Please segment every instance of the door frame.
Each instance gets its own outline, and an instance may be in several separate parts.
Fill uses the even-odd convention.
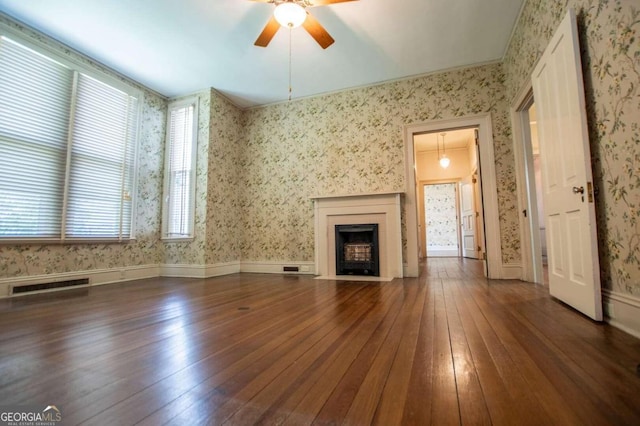
[[[479,138],[479,164],[483,203],[485,230],[486,257],[485,264],[485,273],[488,278],[514,278],[513,274],[503,268],[502,259],[495,163],[492,121],[490,112],[484,114],[448,119],[436,120],[404,126],[405,144],[405,210],[407,254],[405,272],[406,277],[417,277],[419,273],[419,258],[418,243],[419,239],[417,189],[418,185],[416,173],[414,134],[446,131],[464,128],[478,128]]]
[[[515,161],[515,166],[520,232],[522,264],[522,280],[540,284],[544,284],[544,280],[542,260],[542,249],[539,231],[539,225],[542,218],[538,218],[537,197],[541,195],[535,193],[535,182],[532,173],[533,165],[531,155],[532,151],[530,129],[528,119],[528,109],[534,101],[532,84],[529,78],[517,95],[510,108],[511,120],[513,132],[513,146]],[[524,215],[523,211],[527,211],[527,216]]]
[[[456,214],[456,230],[458,245],[458,253],[457,257],[462,257],[461,237],[460,220],[461,211],[460,210],[459,187],[460,179],[445,179],[441,180],[421,180],[418,184],[420,189],[419,194],[419,213],[421,228],[420,237],[421,243],[420,248],[421,254],[421,258],[427,258],[426,231],[427,231],[426,224],[424,192],[424,186],[428,185],[449,184],[453,184],[456,192],[455,202]]]

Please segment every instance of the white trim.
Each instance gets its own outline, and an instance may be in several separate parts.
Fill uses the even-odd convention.
[[[605,321],[611,325],[635,337],[640,338],[640,298],[635,296],[605,289],[603,289],[602,294],[605,313]]]
[[[407,262],[403,262],[402,268],[403,270],[403,277],[409,277],[408,272],[409,274],[409,267]]]
[[[522,276],[522,264],[502,264],[501,279],[515,279],[520,280]]]
[[[502,63],[502,59],[498,60],[493,60],[478,62],[472,64],[443,68],[423,73],[379,81],[379,82],[353,86],[347,88],[317,93],[312,95],[296,97],[291,100],[295,101],[304,100],[317,98],[355,91],[369,88],[373,88],[399,82],[408,81],[424,78],[431,76],[482,67],[500,64]],[[292,101],[284,100],[264,104],[245,106],[239,106],[232,101],[231,102],[243,111],[249,111],[279,105],[283,105]]]
[[[68,68],[82,73],[129,95],[139,98],[143,94],[141,88],[134,86],[131,79],[101,64],[95,60],[61,43],[57,40],[45,34],[44,39],[55,44],[54,46],[32,35],[11,26],[7,23],[0,21],[0,35],[4,35],[8,38]],[[88,65],[78,60],[65,51],[67,48],[74,54],[81,56],[89,60],[92,65]],[[20,23],[27,31],[32,31],[42,35],[44,34],[26,25]],[[14,18],[0,14],[0,17],[4,17],[14,23],[18,23]],[[107,72],[100,68],[106,68]],[[116,75],[110,75],[111,72]],[[122,80],[118,78],[122,76]]]
[[[504,63],[507,54],[511,45],[516,32],[520,25],[520,21],[524,12],[524,10],[528,2],[527,1],[523,1],[518,14],[514,22],[513,27],[508,40],[505,46],[500,62],[501,64]]]
[[[167,100],[166,96],[121,73],[91,57],[50,36],[15,18],[0,11],[0,32],[7,34],[9,38],[16,37],[29,44],[32,49],[46,55],[55,55],[58,62],[66,66],[71,67],[118,89],[126,93],[132,94],[132,90],[142,95],[143,91],[148,91],[160,98]],[[110,81],[103,81],[105,77]]]
[[[240,272],[240,262],[235,261],[233,262],[201,265],[197,264],[164,264],[160,266],[160,276],[167,277],[198,278],[208,278],[212,277],[232,274]]]
[[[165,154],[162,202],[162,213],[161,236],[162,241],[168,243],[190,241],[194,239],[195,227],[196,195],[198,156],[199,132],[199,108],[200,96],[192,96],[171,102],[167,105],[166,114]],[[191,141],[186,141],[186,134],[183,142],[182,147],[191,142],[190,163],[192,168],[189,170],[188,205],[179,208],[181,217],[186,209],[187,211],[188,233],[184,234],[169,235],[169,218],[171,214],[170,194],[170,190],[173,186],[174,180],[171,173],[172,155],[172,148],[179,143],[171,137],[172,112],[187,109],[193,106],[192,116],[193,120],[191,124]]]
[[[314,275],[316,269],[315,262],[311,261],[242,261],[240,264],[240,273],[262,273],[283,274]],[[284,266],[293,267],[298,267],[300,271],[284,271]]]
[[[401,195],[404,193],[400,191],[385,191],[383,192],[356,193],[350,194],[335,194],[318,196],[308,197],[312,200],[328,199],[341,198],[365,197],[376,196]]]
[[[533,192],[535,188],[530,187],[535,176],[531,175],[527,179],[526,152],[529,148],[531,135],[529,128],[525,128],[522,118],[527,106],[533,98],[531,79],[529,78],[521,88],[510,108],[510,115],[512,128],[518,207],[518,211],[521,212],[526,209],[528,213],[528,218],[519,213],[521,258],[522,266],[522,280],[542,284],[544,280],[542,266],[542,246],[539,231],[532,229],[532,223],[540,224],[543,218],[539,218],[537,205],[533,205]]]
[[[158,265],[140,265],[109,269],[102,269],[81,271],[52,274],[0,279],[0,298],[9,297],[10,287],[62,281],[85,278],[89,278],[89,285],[73,287],[74,288],[91,286],[115,283],[141,279],[159,277],[159,271]],[[25,293],[20,295],[35,294],[39,293],[63,290],[68,288],[61,288]],[[18,295],[11,295],[12,298]]]
[[[417,133],[436,132],[444,130],[477,127],[479,135],[480,169],[484,209],[485,236],[488,268],[487,273],[488,278],[502,278],[502,259],[498,209],[496,169],[495,169],[493,131],[491,117],[491,113],[482,114],[450,119],[436,120],[417,124],[405,125],[405,180],[406,184],[405,209],[407,248],[407,262],[408,276],[417,277],[419,272],[418,259],[418,231],[414,146],[413,135]]]
[[[459,251],[460,251],[458,247],[450,249],[431,249],[427,246],[427,257],[460,257]]]
[[[366,195],[342,195],[314,199],[315,264],[317,269],[316,273],[321,276],[336,276],[335,226],[342,224],[378,224],[379,252],[379,277],[396,278],[403,278],[402,256],[401,193],[395,192]]]

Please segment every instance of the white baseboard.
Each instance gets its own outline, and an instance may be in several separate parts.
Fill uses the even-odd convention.
[[[262,273],[295,274],[307,274],[311,275],[315,274],[315,262],[309,261],[242,261],[240,264],[240,272],[247,273]],[[284,267],[297,267],[299,271],[284,271]]]
[[[203,265],[191,264],[164,264],[160,266],[160,276],[169,277],[198,278],[208,278],[218,276],[227,275],[240,272],[240,263],[239,261],[223,263]]]
[[[10,296],[10,287],[63,281],[88,278],[90,284],[82,286],[75,286],[72,288],[77,288],[121,282],[155,277],[159,276],[159,270],[158,265],[140,265],[109,269],[104,269],[90,270],[51,274],[35,275],[23,277],[9,278],[0,279],[0,298],[5,298]],[[63,290],[61,289],[51,289],[31,292],[25,294],[32,294]]]
[[[419,275],[419,267],[416,267],[413,271],[409,266],[407,262],[403,263],[403,277],[418,277]]]
[[[54,282],[85,278],[89,278],[89,284],[81,286],[76,286],[72,288],[79,288],[162,276],[169,277],[200,278],[207,278],[243,272],[293,274],[315,274],[315,263],[306,261],[274,262],[261,261],[257,262],[244,262],[236,261],[224,263],[203,265],[183,264],[141,265],[109,269],[91,270],[51,274],[35,275],[23,277],[5,278],[0,279],[0,298],[13,297],[10,293],[10,286],[16,286]],[[69,287],[37,291],[21,294],[22,295],[65,290]],[[298,267],[299,271],[284,272],[284,266],[291,266]]]
[[[500,279],[522,279],[522,268],[521,264],[502,264],[501,273]]]
[[[449,249],[445,248],[427,248],[427,257],[459,257],[459,252],[458,248]]]
[[[603,303],[605,314],[605,319],[609,324],[626,332],[640,339],[640,298],[631,295],[603,289]]]

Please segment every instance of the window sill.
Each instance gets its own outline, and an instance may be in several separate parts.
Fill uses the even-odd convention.
[[[177,243],[192,242],[196,239],[193,237],[165,237],[160,239],[163,241],[161,242],[166,243]]]
[[[137,240],[134,238],[123,239],[113,238],[71,238],[67,239],[43,238],[0,238],[0,245],[57,245],[80,244],[128,244]]]

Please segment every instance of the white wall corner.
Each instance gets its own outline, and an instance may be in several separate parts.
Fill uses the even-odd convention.
[[[603,304],[605,316],[605,321],[615,327],[618,328],[635,337],[640,338],[640,298],[635,296],[605,289],[602,291],[603,297]]]

